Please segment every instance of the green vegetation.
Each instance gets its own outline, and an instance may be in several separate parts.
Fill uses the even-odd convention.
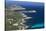
[[[6,10],[6,30],[19,30],[19,26],[21,26],[21,24],[20,24],[22,21],[23,16],[20,14],[20,13],[8,10]],[[19,25],[12,25],[14,24],[18,24]]]

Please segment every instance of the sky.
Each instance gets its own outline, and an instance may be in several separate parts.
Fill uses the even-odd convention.
[[[44,2],[44,0],[7,0],[10,1],[23,1],[34,2]]]

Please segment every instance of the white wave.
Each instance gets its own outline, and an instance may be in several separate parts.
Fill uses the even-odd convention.
[[[33,11],[29,10],[31,11],[21,11],[24,13],[36,13],[36,10],[31,10]]]
[[[25,17],[27,18],[23,18],[26,19],[31,19],[33,17]]]
[[[23,13],[21,11],[20,13],[23,17],[27,17],[28,16]]]
[[[36,13],[36,10],[31,10],[33,11],[27,11],[30,13]]]

